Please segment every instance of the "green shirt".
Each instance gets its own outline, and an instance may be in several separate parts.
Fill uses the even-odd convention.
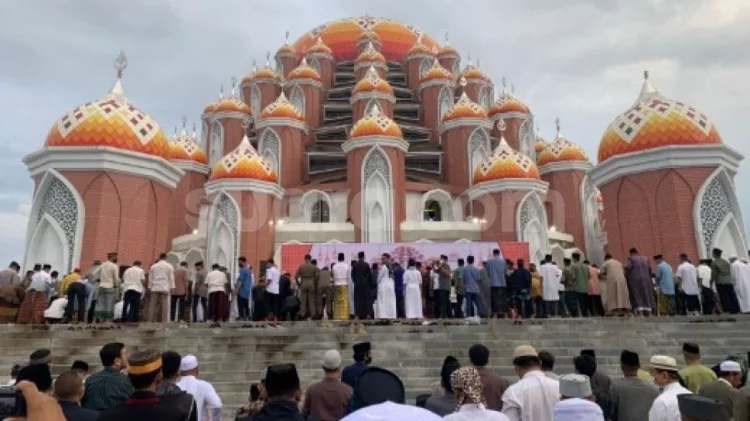
[[[686,367],[679,371],[679,374],[682,378],[686,387],[693,393],[698,393],[700,387],[706,384],[717,380],[717,377],[714,371],[704,365],[698,364],[694,364]]]
[[[717,258],[712,261],[711,268],[712,274],[711,281],[717,284],[732,284],[731,271],[730,265],[728,261],[722,258]]]
[[[574,273],[575,279],[575,285],[574,290],[578,293],[588,293],[588,284],[590,273],[589,267],[581,262],[574,262],[571,266]]]
[[[103,370],[88,377],[85,382],[85,393],[81,406],[90,409],[98,411],[103,411],[124,404],[126,399],[130,397],[134,390],[128,378],[115,369],[106,366]]]

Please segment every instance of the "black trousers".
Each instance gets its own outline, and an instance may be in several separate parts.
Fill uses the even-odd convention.
[[[193,295],[192,308],[192,314],[193,322],[198,322],[197,313],[197,309],[199,302],[202,306],[203,312],[203,319],[208,321],[208,298],[196,295]]]
[[[250,317],[249,300],[248,298],[244,298],[237,296],[238,313],[238,317],[242,320],[248,320]]]
[[[403,296],[395,298],[397,299],[396,300],[397,318],[401,319],[405,319],[406,318],[405,313],[405,305],[404,298]]]
[[[274,294],[267,291],[265,293],[266,309],[269,316],[280,317],[282,311],[281,310],[283,303],[281,303],[279,298],[279,294]]]
[[[178,321],[178,319],[183,317],[185,301],[186,295],[171,295],[170,316],[170,321]]]
[[[702,299],[703,315],[712,315],[714,311],[715,307],[715,295],[712,289],[706,287],[702,287]]]
[[[435,318],[451,318],[450,303],[450,291],[446,290],[438,289],[434,290],[435,304]]]
[[[700,302],[699,295],[694,295],[684,294],[685,309],[688,314],[695,313],[700,311]]]
[[[68,303],[66,308],[65,317],[66,322],[72,321],[73,314],[76,307],[75,304],[77,303],[78,322],[80,323],[85,321],[86,317],[86,303],[87,299],[86,288],[84,284],[80,282],[74,282],[68,287],[67,294]]]
[[[505,317],[507,313],[508,309],[507,294],[507,287],[491,287],[491,295],[490,299],[491,305],[491,314],[494,316]]]
[[[125,292],[123,300],[123,321],[126,322],[137,323],[139,320],[139,316],[141,297],[141,292],[130,290]]]
[[[578,301],[581,315],[584,317],[589,317],[590,313],[590,298],[588,293],[576,293],[578,297]]]
[[[738,299],[733,284],[716,284],[717,291],[721,301],[721,304],[725,313],[734,314],[738,314],[740,311]]]
[[[354,286],[354,296],[356,316],[361,320],[374,318],[374,314],[371,286],[369,280],[356,280]]]
[[[589,295],[589,308],[591,316],[596,316],[601,317],[605,316],[605,312],[603,307],[602,296],[600,295]]]
[[[453,317],[456,318],[460,318],[458,319],[464,318],[463,306],[464,304],[464,295],[457,294],[456,297],[456,302],[453,307]]]

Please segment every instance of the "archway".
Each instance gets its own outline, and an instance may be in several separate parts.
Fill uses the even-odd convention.
[[[327,202],[323,200],[318,200],[312,205],[311,216],[311,223],[330,223],[330,210],[329,206]]]
[[[389,243],[392,238],[392,193],[390,188],[391,172],[391,167],[388,159],[384,152],[378,147],[374,147],[368,153],[364,161],[362,177],[364,184],[362,189],[363,199],[364,242],[373,243]]]

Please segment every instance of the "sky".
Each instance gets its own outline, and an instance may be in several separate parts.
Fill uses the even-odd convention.
[[[565,136],[580,144],[595,161],[598,143],[608,124],[635,101],[641,87],[643,70],[650,70],[652,83],[667,97],[685,102],[706,113],[717,126],[726,144],[750,156],[750,143],[744,137],[750,128],[750,82],[750,3],[746,0],[385,0],[283,0],[263,1],[131,0],[118,2],[86,0],[0,1],[0,215],[0,266],[13,259],[22,260],[33,186],[21,158],[41,147],[52,124],[67,110],[104,95],[116,79],[112,63],[119,51],[125,50],[129,63],[124,79],[125,90],[132,102],[155,118],[169,135],[184,115],[197,122],[204,106],[217,97],[220,85],[228,85],[232,75],[240,78],[249,72],[253,59],[264,63],[266,51],[276,52],[289,29],[292,40],[318,25],[339,18],[366,15],[390,18],[414,25],[442,42],[445,33],[465,58],[470,54],[499,87],[502,76],[515,85],[516,95],[530,106],[543,136],[551,141],[555,134],[554,119],[559,116]],[[750,215],[750,189],[740,188],[737,193],[745,215]],[[744,163],[736,179],[739,187],[750,180],[750,163]]]

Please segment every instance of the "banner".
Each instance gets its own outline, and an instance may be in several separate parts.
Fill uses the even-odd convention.
[[[392,259],[406,266],[408,259],[412,258],[428,265],[439,259],[439,255],[446,255],[452,268],[457,267],[457,259],[471,255],[475,256],[475,263],[480,267],[482,262],[491,258],[493,249],[500,249],[501,257],[515,261],[520,258],[528,262],[529,251],[528,243],[506,243],[484,242],[469,242],[467,243],[391,243],[381,244],[359,243],[329,243],[307,244],[283,244],[281,252],[282,261],[281,266],[282,270],[294,274],[299,266],[304,260],[304,256],[308,254],[317,261],[319,267],[328,266],[337,261],[338,253],[344,253],[346,262],[357,259],[357,254],[362,250],[365,254],[365,260],[370,263],[380,263],[382,254],[387,253],[391,255]]]

